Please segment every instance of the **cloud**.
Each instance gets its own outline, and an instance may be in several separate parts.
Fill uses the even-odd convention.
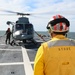
[[[29,17],[30,21],[36,26],[34,26],[36,30],[41,30],[41,24],[44,28],[44,30],[46,30],[45,27],[47,23],[53,15],[58,14],[60,14],[64,16],[70,20],[72,25],[71,26],[71,30],[74,31],[74,29],[72,30],[74,23],[75,25],[74,19],[75,21],[75,9],[74,11],[75,7],[75,0],[69,0],[71,1],[65,0],[0,0],[1,4],[0,2],[0,9],[4,9],[16,12],[23,12],[24,13],[29,12],[34,13],[33,16],[31,16]],[[4,25],[4,22],[6,22],[6,20],[10,20],[14,21],[19,17],[17,16],[13,16],[13,15],[10,17],[11,16],[7,17],[9,16],[4,16],[0,17],[1,25],[5,26]],[[5,12],[4,12],[0,12],[0,13],[4,14],[2,13],[9,14]],[[6,28],[7,27],[3,28],[6,29]]]

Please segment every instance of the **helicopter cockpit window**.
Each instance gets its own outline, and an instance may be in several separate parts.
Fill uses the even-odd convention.
[[[33,34],[33,25],[31,24],[25,24],[25,27],[27,34]]]
[[[33,28],[32,24],[25,24],[25,27],[30,29]]]
[[[23,24],[16,24],[16,29],[19,30],[23,29]]]

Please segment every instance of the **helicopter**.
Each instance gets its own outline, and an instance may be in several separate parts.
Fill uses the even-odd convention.
[[[26,17],[22,17],[18,18],[19,19],[15,22],[17,23],[10,22],[12,21],[7,21],[8,26],[10,24],[12,24],[12,35],[13,39],[23,41],[25,44],[26,40],[32,40],[34,37],[34,29],[33,24],[30,23],[28,18]]]
[[[10,11],[6,10],[2,10],[2,11],[10,13],[16,13],[16,14],[21,16],[21,18],[20,16],[16,22],[7,21],[6,24],[8,25],[12,25],[12,39],[13,39],[12,43],[16,41],[17,40],[24,42],[22,43],[27,43],[27,41],[30,41],[34,43],[35,45],[36,43],[36,41],[34,39],[34,33],[35,33],[42,39],[44,40],[42,41],[45,41],[42,36],[35,31],[32,23],[30,23],[29,18],[25,16],[30,16],[32,14],[26,13],[22,13]]]

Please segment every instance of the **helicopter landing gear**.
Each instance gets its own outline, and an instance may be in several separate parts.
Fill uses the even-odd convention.
[[[27,49],[31,49],[38,48],[41,44],[41,42],[37,42],[37,41],[33,39],[26,40],[26,43],[24,45],[24,47]]]
[[[31,42],[36,45],[37,45],[37,42],[33,39],[31,39]]]
[[[23,43],[26,43],[26,39],[25,40],[24,38]]]
[[[15,45],[15,41],[13,39],[12,42],[10,44],[11,46]]]
[[[12,46],[14,46],[14,45],[18,46],[21,45],[14,40],[11,40],[13,41],[9,44]]]
[[[26,39],[28,40],[24,39],[23,42],[24,43],[28,44],[31,43],[32,43],[36,45],[38,43],[33,39]]]

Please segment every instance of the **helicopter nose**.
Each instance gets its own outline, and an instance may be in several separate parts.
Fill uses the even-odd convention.
[[[16,30],[15,35],[19,35],[20,33],[21,32],[17,31]]]

